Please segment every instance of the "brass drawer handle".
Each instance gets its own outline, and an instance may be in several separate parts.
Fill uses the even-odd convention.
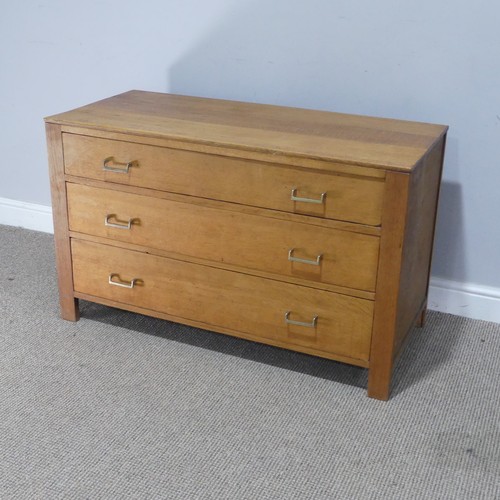
[[[321,204],[325,203],[325,201],[327,193],[325,192],[321,193],[320,198],[318,199],[300,197],[296,196],[297,190],[297,188],[293,188],[291,192],[291,200],[294,201],[312,203],[317,204]]]
[[[105,217],[105,226],[122,229],[130,230],[132,225],[135,219],[131,218],[127,221],[129,222],[122,222],[117,219],[117,215],[115,214],[107,214]],[[112,223],[114,222],[109,222],[111,221],[109,220],[114,218],[118,222]]]
[[[314,316],[311,322],[305,322],[297,321],[289,319],[290,313],[292,312],[288,311],[285,314],[285,322],[288,324],[307,327],[314,328],[316,327],[318,316]]]
[[[322,254],[318,255],[315,260],[312,260],[295,257],[293,255],[294,250],[295,252],[295,248],[293,248],[289,250],[288,255],[288,260],[292,262],[296,262],[313,265],[315,266],[319,266],[322,258]]]
[[[134,288],[135,284],[140,280],[136,278],[134,278],[130,281],[125,281],[121,280],[119,274],[113,273],[109,275],[108,282],[111,285],[117,286],[130,289]],[[113,281],[116,279],[118,281]]]
[[[129,173],[129,169],[138,163],[136,161],[126,162],[121,162],[115,161],[114,157],[112,156],[111,156],[104,159],[103,164],[103,170],[105,171],[119,173]],[[110,167],[107,163],[112,163],[118,165],[124,165],[124,168]]]

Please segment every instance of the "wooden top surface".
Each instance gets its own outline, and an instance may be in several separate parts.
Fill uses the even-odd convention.
[[[71,111],[46,118],[47,122],[137,135],[158,137],[272,154],[278,163],[280,155],[312,158],[350,164],[386,168],[408,172],[428,150],[447,130],[447,126],[285,107],[139,91],[133,90]]]

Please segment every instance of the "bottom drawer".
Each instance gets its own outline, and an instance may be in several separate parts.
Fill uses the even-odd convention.
[[[193,321],[197,321],[260,338],[267,339],[290,345],[291,349],[300,346],[355,359],[368,360],[369,356],[373,311],[372,301],[234,272],[95,243],[81,240],[72,239],[74,286],[76,292],[160,312]]]

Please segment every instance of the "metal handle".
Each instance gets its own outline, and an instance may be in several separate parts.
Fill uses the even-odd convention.
[[[113,156],[111,156],[104,159],[103,164],[103,170],[105,171],[119,173],[129,173],[129,169],[137,163],[136,161],[124,162],[119,162],[115,160]],[[117,165],[124,165],[124,168],[121,168],[111,167],[107,165],[111,162]]]
[[[291,200],[294,201],[304,202],[318,204],[323,204],[325,201],[327,193],[325,192],[321,193],[320,198],[318,199],[307,198],[301,197],[296,196],[297,190],[297,188],[293,188],[291,192]]]
[[[315,260],[304,259],[296,257],[293,257],[293,253],[295,250],[295,248],[293,248],[289,250],[288,255],[288,260],[292,262],[296,262],[313,265],[315,266],[319,266],[322,258],[322,254],[318,255]]]
[[[122,229],[130,230],[132,225],[134,221],[133,217],[129,219],[128,222],[122,222],[117,219],[117,222],[115,223],[110,222],[110,219],[115,218],[116,220],[116,214],[107,214],[105,217],[105,226]]]
[[[304,322],[291,320],[289,319],[290,311],[285,312],[285,322],[288,324],[313,328],[315,328],[317,323],[318,316],[314,316],[311,322]]]
[[[119,274],[113,273],[109,275],[108,282],[111,285],[132,289],[134,287],[138,280],[137,278],[134,278],[130,281],[129,282],[121,280]],[[114,281],[112,280],[116,278],[119,281]]]

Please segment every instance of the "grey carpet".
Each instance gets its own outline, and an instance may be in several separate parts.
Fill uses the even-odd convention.
[[[425,329],[415,331],[396,367],[393,397],[388,403],[367,399],[365,389],[367,376],[365,370],[83,302],[81,320],[76,324],[59,320],[51,235],[0,226],[0,499],[492,499],[500,499],[500,325],[430,312]]]

